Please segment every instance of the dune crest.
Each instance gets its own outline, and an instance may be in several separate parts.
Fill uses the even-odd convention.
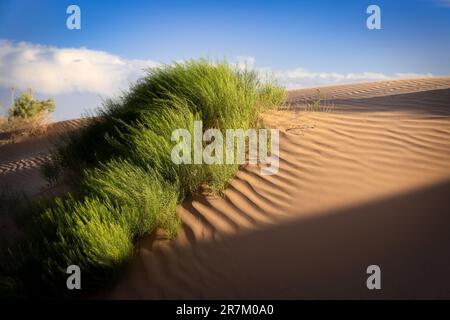
[[[271,127],[280,129],[280,172],[273,176],[260,176],[257,166],[248,166],[239,171],[222,198],[199,196],[184,202],[177,210],[184,221],[178,237],[172,241],[159,240],[157,235],[141,240],[134,263],[108,297],[117,298],[302,298],[359,297],[364,298],[450,296],[445,287],[448,277],[445,273],[450,263],[448,258],[440,255],[450,242],[444,226],[448,226],[450,207],[445,198],[449,196],[450,164],[450,77],[382,82],[319,88],[334,105],[325,112],[304,111],[303,100],[314,96],[316,89],[289,91],[289,109],[264,113],[264,121]],[[380,293],[369,292],[365,286],[367,265],[379,263],[384,272],[385,290]],[[408,281],[409,277],[416,277],[418,281]]]
[[[449,257],[450,193],[450,78],[442,77],[333,86],[319,89],[327,100],[327,106],[316,111],[307,111],[304,102],[315,97],[316,88],[288,91],[288,104],[283,110],[266,112],[262,118],[269,127],[280,129],[280,167],[277,175],[261,176],[258,166],[247,166],[239,171],[221,197],[197,196],[185,201],[177,209],[183,221],[178,237],[169,242],[158,234],[140,240],[134,261],[112,291],[99,294],[111,298],[364,298],[407,298],[450,297]],[[39,162],[47,155],[48,140],[43,139],[0,146],[0,182],[11,181],[35,194],[44,183],[38,173]],[[383,291],[370,293],[365,286],[366,269],[369,264],[380,264],[383,276]]]

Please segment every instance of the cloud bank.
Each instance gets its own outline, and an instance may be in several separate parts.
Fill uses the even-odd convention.
[[[150,60],[130,60],[102,51],[91,50],[84,48],[60,48],[23,42],[13,42],[5,40],[0,40],[0,87],[7,88],[15,87],[22,91],[28,87],[41,94],[55,95],[75,93],[91,93],[109,96],[115,95],[122,89],[127,89],[130,83],[135,81],[144,74],[143,69],[157,67],[160,63]],[[293,88],[342,83],[385,80],[392,79],[431,76],[431,74],[404,74],[398,73],[390,75],[376,72],[347,73],[327,72],[314,72],[301,68],[283,71],[256,67],[256,58],[249,56],[240,56],[236,58],[236,63],[239,68],[257,69],[263,75],[273,77],[288,88]]]
[[[30,87],[40,98],[54,97],[57,104],[55,115],[59,120],[79,117],[84,110],[91,110],[101,105],[102,99],[117,96],[121,90],[125,90],[140,77],[144,75],[144,69],[160,66],[160,63],[150,60],[134,60],[126,59],[104,51],[90,50],[86,48],[60,48],[23,42],[14,42],[6,40],[0,40],[0,103],[7,105],[11,99],[10,88],[14,87],[20,92]],[[315,72],[302,68],[298,68],[282,71],[267,67],[263,68],[256,66],[256,59],[251,56],[238,56],[234,61],[236,66],[242,69],[246,68],[257,70],[261,76],[276,80],[288,88],[298,88],[347,83],[432,76],[431,74],[397,73],[390,75],[378,72],[343,73],[333,72]]]
[[[425,74],[411,73],[400,73],[388,74],[377,72],[342,73],[334,72],[314,72],[301,68],[297,68],[283,71],[274,69],[269,67],[257,67],[255,58],[251,56],[238,56],[236,59],[236,66],[240,69],[250,69],[258,71],[263,79],[274,79],[288,88],[298,88],[347,83],[377,81],[397,79],[418,78],[434,76],[430,73]]]
[[[17,43],[0,39],[0,86],[9,88],[14,87],[22,90],[28,88],[40,93],[54,95],[72,93],[90,93],[103,94],[109,96],[115,94],[118,90],[127,88],[131,82],[142,76],[144,68],[155,67],[160,64],[150,60],[128,60],[106,52],[91,50],[84,48],[59,48],[22,42]]]
[[[288,88],[297,88],[338,84],[347,83],[364,82],[377,81],[398,79],[417,78],[434,76],[430,73],[425,74],[409,73],[396,73],[388,75],[388,74],[373,72],[349,73],[325,72],[311,72],[300,68],[292,70],[284,71],[273,71],[270,69],[266,69],[266,72],[273,75],[273,77]]]

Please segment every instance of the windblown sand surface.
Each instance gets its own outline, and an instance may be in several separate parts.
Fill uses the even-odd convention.
[[[257,166],[248,166],[239,171],[222,198],[199,196],[185,202],[177,209],[184,222],[176,240],[168,241],[156,235],[140,240],[135,260],[113,290],[100,295],[112,298],[393,298],[450,298],[450,89],[450,78],[429,78],[336,86],[319,89],[327,96],[326,106],[317,111],[306,111],[302,102],[315,94],[315,89],[290,91],[288,109],[266,113],[263,118],[268,125],[281,130],[279,174],[272,176],[261,176]],[[24,159],[36,164],[39,152],[19,151],[20,145],[0,146],[0,181],[12,174],[27,184],[35,178],[28,177],[33,171],[23,164],[24,175],[19,177],[20,165],[13,166]],[[366,287],[366,268],[371,264],[380,265],[382,273],[382,291],[369,291]]]
[[[0,133],[0,185],[7,185],[16,190],[20,190],[30,197],[35,196],[41,192],[46,188],[46,181],[42,176],[40,170],[40,166],[50,158],[50,153],[55,141],[60,135],[79,128],[87,121],[80,119],[76,120],[69,120],[51,124],[45,134],[24,138],[19,137],[13,141],[10,133]]]

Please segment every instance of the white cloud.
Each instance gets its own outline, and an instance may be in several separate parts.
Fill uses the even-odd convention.
[[[367,82],[397,79],[418,78],[434,76],[430,73],[425,74],[411,73],[401,73],[387,74],[379,72],[337,73],[339,72],[314,72],[301,68],[297,68],[286,70],[278,70],[268,67],[256,67],[256,58],[249,56],[238,56],[236,59],[236,64],[238,68],[246,68],[258,71],[263,79],[272,79],[276,80],[281,84],[285,86],[289,89],[307,87],[313,87],[317,86],[339,84],[344,83]]]
[[[64,96],[65,101],[72,100],[71,106],[83,101],[83,106],[93,107],[101,103],[101,99],[97,95],[102,95],[106,97],[117,95],[121,89],[125,90],[142,75],[145,68],[160,66],[160,64],[151,60],[130,60],[102,51],[91,50],[84,48],[60,48],[23,42],[13,42],[5,40],[0,40],[0,88],[7,89],[14,87],[20,90],[31,88],[35,92],[44,96],[52,95],[56,98]],[[263,77],[269,77],[277,80],[288,88],[296,88],[345,83],[431,76],[431,74],[399,73],[389,75],[377,72],[344,73],[332,72],[313,72],[303,68],[296,68],[282,71],[269,68],[256,67],[256,59],[251,56],[238,56],[235,61],[238,68],[248,68],[258,70]],[[81,98],[90,96],[89,103]],[[7,101],[10,97],[3,95],[2,100]],[[65,109],[67,103],[63,103]]]
[[[252,69],[255,67],[255,63],[256,59],[254,57],[250,56],[238,56],[236,59],[237,67],[240,69],[244,69],[249,68],[247,69]]]
[[[397,79],[416,78],[427,77],[432,76],[432,74],[402,73],[387,74],[383,73],[375,72],[346,73],[330,72],[310,72],[301,68],[292,70],[275,72],[273,72],[274,78],[278,80],[282,84],[289,88],[311,87],[312,86],[328,85],[344,83],[365,82],[387,80]]]
[[[90,93],[102,94],[110,96],[115,94],[118,90],[127,88],[130,82],[134,81],[142,75],[145,68],[158,66],[158,63],[150,60],[130,60],[102,51],[91,50],[84,48],[59,48],[22,42],[17,43],[0,39],[0,87],[15,87],[21,89],[31,88],[37,92],[45,94]]]

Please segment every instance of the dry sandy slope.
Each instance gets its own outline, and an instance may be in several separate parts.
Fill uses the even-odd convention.
[[[270,126],[281,129],[281,171],[275,176],[261,176],[257,167],[249,166],[239,172],[222,198],[199,197],[185,201],[177,210],[183,219],[183,226],[176,240],[167,241],[155,236],[141,240],[135,260],[114,289],[102,295],[114,298],[309,298],[450,297],[450,231],[450,104],[450,78],[431,78],[335,86],[320,89],[330,100],[325,112],[306,112],[302,102],[315,94],[315,89],[289,91],[290,110],[266,113],[263,118]],[[41,157],[45,157],[51,139],[47,135],[0,147],[0,180],[22,188],[30,195],[38,193],[45,184],[38,171]],[[382,270],[382,292],[369,292],[366,288],[366,267],[371,264],[379,264]],[[80,122],[58,124],[61,130],[78,127]]]
[[[50,152],[53,145],[58,136],[72,130],[76,130],[87,122],[83,119],[76,119],[59,122],[49,125],[48,130],[43,134],[35,136],[22,138],[20,136],[16,141],[12,141],[9,133],[0,133],[0,185],[6,184],[15,189],[20,190],[29,196],[33,196],[37,194],[46,187],[46,181],[42,176],[40,170],[40,166],[50,158]]]
[[[139,251],[131,267],[108,297],[121,298],[361,298],[450,297],[450,231],[450,96],[450,78],[426,79],[382,82],[321,88],[335,104],[329,112],[305,112],[301,104],[304,98],[314,94],[316,90],[299,90],[288,93],[293,110],[270,112],[263,117],[270,126],[282,129],[280,173],[273,176],[260,176],[258,168],[248,167],[240,171],[227,190],[223,199],[200,197],[185,202],[178,210],[184,221],[182,230],[175,241],[166,241],[153,237],[142,240],[138,247]],[[366,267],[372,264],[381,265],[383,290],[375,292],[366,290]]]

